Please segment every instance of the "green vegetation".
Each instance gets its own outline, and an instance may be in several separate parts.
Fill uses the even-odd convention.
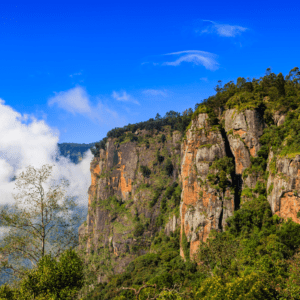
[[[75,298],[84,283],[83,262],[76,252],[74,250],[68,249],[57,260],[49,254],[44,256],[38,263],[37,267],[35,269],[27,271],[20,282],[18,283],[18,287],[13,288],[4,284],[0,289],[0,299],[8,299],[12,300],[16,299],[25,300],[35,299],[39,300],[54,299],[70,300]]]
[[[151,171],[148,166],[140,166],[140,170],[141,170],[143,176],[147,178],[149,178],[151,174]]]
[[[89,255],[85,255],[86,247],[82,251],[85,261],[79,259],[74,252],[63,252],[60,261],[46,254],[32,270],[26,271],[24,277],[13,286],[2,286],[0,290],[0,299],[73,299],[80,289],[80,299],[126,300],[137,299],[207,299],[231,300],[240,299],[257,299],[300,300],[300,225],[290,219],[284,220],[273,214],[266,197],[275,188],[272,183],[267,191],[266,181],[269,175],[285,177],[282,173],[278,173],[278,159],[282,157],[294,157],[300,153],[300,73],[298,68],[293,68],[285,79],[281,73],[277,75],[268,70],[263,78],[251,80],[238,77],[236,84],[231,81],[222,87],[221,82],[217,85],[215,95],[196,105],[194,114],[191,109],[181,114],[171,111],[161,118],[158,114],[155,119],[111,130],[103,140],[96,144],[92,151],[95,156],[99,156],[100,149],[104,149],[108,138],[114,138],[115,145],[132,142],[142,147],[157,149],[152,161],[148,165],[139,165],[143,177],[149,178],[134,191],[134,197],[125,202],[113,195],[106,199],[92,202],[91,208],[100,207],[108,217],[104,223],[110,230],[94,233],[88,233],[82,240],[85,244],[90,243]],[[251,166],[243,172],[243,180],[252,175],[258,177],[254,188],[244,187],[240,195],[235,194],[235,198],[241,197],[244,201],[231,217],[226,220],[227,226],[225,231],[212,231],[205,243],[201,242],[194,260],[189,257],[190,247],[189,237],[182,231],[181,244],[185,260],[180,257],[180,226],[168,236],[165,234],[166,224],[174,215],[178,217],[181,193],[181,188],[173,173],[179,161],[171,156],[167,145],[173,130],[186,131],[191,120],[198,117],[199,113],[207,113],[210,130],[224,130],[224,125],[219,118],[223,109],[256,110],[267,125],[260,140],[262,146],[255,157],[251,157]],[[228,156],[211,162],[206,182],[228,201],[232,198],[224,197],[226,189],[237,190],[237,180],[233,159]],[[129,263],[122,274],[117,274],[119,258],[126,258]],[[111,238],[119,234],[126,243],[122,252],[115,248],[118,243]],[[277,126],[274,120],[274,113],[285,116],[284,125]],[[116,149],[113,156],[113,165],[118,164],[118,153]],[[136,198],[142,194],[147,195],[149,202]],[[146,130],[146,134],[140,135],[135,131]],[[105,280],[96,284],[98,276]],[[198,228],[191,228],[193,234],[198,232]],[[95,236],[100,242],[96,248]],[[211,143],[200,146],[210,148]],[[199,191],[199,197],[203,197],[203,191]],[[266,169],[269,160],[269,173]],[[293,196],[299,196],[296,190]],[[190,211],[196,208],[189,206]],[[296,215],[300,219],[300,211]]]
[[[166,175],[171,176],[172,176],[174,167],[172,162],[170,158],[169,157],[166,161],[165,165],[165,169]]]
[[[218,190],[220,190],[224,192],[226,188],[227,187],[231,186],[231,180],[230,176],[234,171],[234,165],[232,160],[233,159],[226,156],[220,159],[214,161],[210,167],[210,172],[207,177],[209,183],[213,186]]]
[[[102,141],[97,142],[91,150],[95,157],[99,156],[100,149],[105,149],[108,138],[117,138],[117,143],[122,143],[132,141],[139,141],[138,137],[134,134],[138,130],[146,130],[151,132],[158,131],[156,132],[164,131],[164,126],[170,126],[171,132],[177,130],[181,132],[185,131],[190,122],[191,118],[193,112],[191,108],[181,114],[172,110],[166,113],[164,117],[157,115],[155,119],[151,118],[147,121],[134,124],[129,124],[121,128],[115,128],[108,132],[106,137],[101,140]],[[163,144],[166,140],[166,137],[163,133],[160,140]],[[149,148],[149,141],[146,141],[146,147]]]
[[[197,117],[199,113],[206,113],[208,114],[211,125],[219,124],[217,117],[220,108],[225,108],[229,109],[234,108],[240,111],[247,109],[258,109],[262,114],[267,124],[273,124],[273,116],[276,111],[279,111],[283,114],[298,108],[299,104],[300,90],[300,75],[299,68],[294,67],[284,79],[281,73],[277,75],[271,72],[271,69],[267,69],[265,76],[258,79],[253,78],[252,80],[239,77],[237,80],[236,85],[232,80],[223,86],[221,80],[215,89],[216,94],[206,99],[200,104],[196,104],[192,119]]]

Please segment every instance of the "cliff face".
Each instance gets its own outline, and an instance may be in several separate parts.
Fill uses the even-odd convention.
[[[265,193],[274,213],[286,219],[290,218],[299,223],[300,199],[298,195],[300,191],[300,154],[292,157],[275,155],[270,147],[264,155],[259,152],[263,148],[260,139],[268,127],[264,120],[263,111],[257,108],[243,110],[227,109],[218,115],[216,123],[212,122],[211,115],[206,111],[195,114],[184,136],[166,126],[162,132],[141,130],[134,133],[126,134],[125,139],[108,138],[105,150],[101,149],[98,156],[91,163],[92,183],[89,190],[89,210],[86,224],[81,225],[79,232],[81,248],[88,253],[87,257],[99,282],[105,280],[110,273],[120,272],[136,257],[150,251],[153,239],[160,230],[169,235],[180,226],[181,256],[186,259],[195,255],[200,243],[206,241],[211,230],[224,231],[227,219],[246,201]],[[273,115],[275,126],[284,126],[285,115]],[[181,191],[181,197],[176,196]]]
[[[296,155],[296,157],[292,158],[287,158],[285,157],[277,159],[272,152],[269,157],[268,164],[268,170],[270,173],[267,183],[268,199],[271,206],[272,212],[285,219],[290,218],[295,222],[300,224],[300,219],[297,215],[300,210],[300,155]]]
[[[243,182],[242,175],[245,170],[250,167],[251,163],[250,157],[256,157],[260,147],[259,139],[263,133],[265,125],[262,117],[258,110],[247,110],[240,112],[235,109],[230,109],[223,112],[219,118],[223,123],[225,128],[209,125],[209,117],[207,113],[200,113],[192,122],[190,129],[187,131],[186,138],[182,145],[182,160],[181,173],[182,191],[181,214],[181,232],[186,235],[187,239],[190,243],[190,256],[193,256],[197,251],[200,241],[206,241],[209,234],[212,229],[224,231],[226,223],[225,220],[233,214],[234,210],[239,208],[240,204],[240,195],[244,187],[254,188],[258,178],[251,173]],[[222,189],[208,181],[212,173],[220,173],[221,169],[215,168],[213,162],[225,158],[225,157],[232,158],[234,169],[230,174],[226,174],[228,182],[226,187]],[[184,256],[184,252],[182,248],[182,256]]]
[[[162,228],[162,221],[157,221],[158,217],[165,220],[167,233],[173,232],[179,220],[174,214],[176,204],[167,198],[163,197],[166,188],[176,181],[178,177],[180,158],[180,142],[181,134],[175,131],[171,133],[166,126],[165,131],[158,134],[145,131],[135,132],[137,141],[126,140],[120,143],[116,138],[109,138],[106,144],[106,150],[101,149],[98,157],[94,158],[90,166],[92,182],[89,191],[89,205],[87,222],[80,227],[79,231],[81,248],[88,252],[92,264],[100,266],[102,270],[97,272],[98,282],[105,280],[108,274],[123,271],[125,266],[137,256],[148,252],[153,235]],[[161,212],[162,200],[168,202],[163,205],[168,205],[162,217]],[[167,171],[169,165],[169,174]]]
[[[208,182],[207,175],[218,171],[210,169],[213,162],[226,156],[225,142],[219,129],[213,128],[209,125],[208,116],[206,113],[201,113],[193,120],[190,128],[187,132],[186,137],[182,145],[182,155],[181,174],[182,190],[180,210],[181,220],[181,235],[185,234],[187,239],[190,243],[190,255],[195,254],[199,245],[200,241],[205,241],[207,238],[211,229],[222,230],[225,225],[225,219],[233,213],[235,207],[234,200],[234,195],[228,186],[224,192],[218,189]],[[181,247],[181,254],[183,257],[186,253]]]

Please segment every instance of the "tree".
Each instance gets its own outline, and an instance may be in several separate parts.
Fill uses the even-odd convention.
[[[57,260],[51,256],[51,254],[44,256],[38,263],[37,268],[27,271],[26,274],[20,283],[20,288],[12,288],[6,285],[2,286],[0,289],[0,299],[32,299],[32,295],[36,299],[66,299],[74,299],[84,282],[83,261],[74,250],[68,248]]]
[[[58,261],[50,255],[46,255],[40,260],[36,269],[28,271],[26,277],[22,280],[20,292],[23,294],[27,294],[37,296],[53,296],[57,299],[73,299],[78,290],[83,286],[84,279],[83,266],[83,262],[76,252],[71,249],[67,249],[61,256]]]
[[[168,158],[166,162],[165,169],[167,175],[170,176],[173,174],[173,170],[174,168],[172,162],[170,158]]]
[[[39,169],[29,166],[26,171],[20,174],[15,182],[16,188],[21,192],[14,194],[15,204],[11,206],[5,206],[0,209],[0,226],[5,226],[8,230],[0,242],[0,272],[6,272],[12,274],[16,280],[24,275],[26,270],[32,267],[36,267],[38,262],[47,254],[51,253],[53,257],[57,257],[66,249],[70,247],[75,247],[78,243],[78,236],[76,227],[82,222],[81,217],[75,211],[77,205],[73,197],[65,197],[66,192],[64,188],[70,184],[64,179],[57,183],[53,181],[46,193],[45,186],[48,183],[51,172],[52,166],[48,165],[44,165]]]

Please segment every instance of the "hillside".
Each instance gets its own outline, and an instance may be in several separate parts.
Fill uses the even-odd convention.
[[[232,82],[217,86],[215,95],[196,105],[195,113],[191,109],[182,114],[171,112],[165,116],[110,131],[105,139],[96,144],[92,151],[95,157],[91,164],[92,183],[89,190],[89,211],[86,223],[80,227],[80,242],[88,267],[88,279],[92,286],[98,285],[91,295],[101,294],[104,299],[111,299],[118,286],[142,285],[143,281],[155,283],[164,282],[163,275],[169,278],[165,287],[181,283],[184,292],[196,276],[203,280],[216,272],[220,275],[224,286],[235,272],[237,278],[248,275],[257,283],[258,273],[245,272],[249,263],[239,260],[240,266],[235,266],[234,271],[225,281],[223,277],[226,270],[221,267],[199,272],[207,256],[202,256],[216,241],[226,238],[228,249],[232,248],[227,239],[232,239],[238,250],[241,246],[241,238],[246,230],[250,241],[254,230],[264,231],[267,223],[270,227],[267,239],[278,237],[285,226],[292,227],[294,240],[288,245],[278,238],[278,242],[289,248],[288,255],[280,253],[285,260],[293,256],[299,244],[299,239],[295,237],[295,232],[299,232],[300,190],[298,175],[300,171],[300,138],[298,128],[300,124],[300,71],[295,67],[285,79],[280,72],[277,76],[268,69],[264,78],[249,80],[238,78],[236,84]],[[176,279],[175,271],[182,257],[188,264],[180,268],[186,278]],[[222,249],[214,250],[233,262],[233,249],[230,257]],[[134,270],[139,271],[133,278],[125,277]],[[124,291],[124,296],[131,298],[132,292]],[[150,263],[148,273],[140,273]],[[255,246],[268,247],[261,241]],[[201,265],[193,264],[201,257]],[[209,266],[219,263],[210,261]],[[270,294],[276,290],[273,285]],[[147,261],[142,268],[142,260]],[[152,264],[156,266],[151,272]],[[171,265],[167,269],[164,264]],[[212,234],[214,239],[209,239]]]
[[[58,143],[58,145],[61,157],[62,156],[69,157],[71,161],[72,162],[76,164],[80,162],[82,159],[85,152],[89,149],[95,145],[95,143],[86,144],[70,143]]]
[[[57,278],[50,272],[56,268],[41,264],[39,271],[47,279],[39,280],[39,273],[33,273],[22,283],[30,282],[36,299],[50,299],[41,287],[50,280],[53,293],[64,295],[62,299],[72,299],[67,294],[74,286],[73,295],[79,291],[78,299],[124,300],[137,299],[203,299],[207,300],[264,299],[300,299],[300,76],[300,70],[294,67],[285,78],[281,73],[276,75],[268,68],[265,77],[250,80],[242,78],[216,87],[216,94],[182,113],[170,111],[163,117],[157,115],[154,119],[110,130],[106,137],[91,148],[94,157],[90,164],[91,185],[88,191],[88,218],[79,228],[79,244],[73,254],[74,262],[68,259],[63,260],[67,269],[60,269],[61,283],[67,286],[60,291]],[[9,287],[3,287],[0,295],[12,295],[4,299],[19,299],[20,290],[11,291]],[[81,272],[79,277],[76,267]]]

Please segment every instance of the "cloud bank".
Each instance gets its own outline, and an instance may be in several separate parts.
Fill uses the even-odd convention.
[[[66,189],[68,197],[76,197],[79,204],[82,208],[82,212],[85,216],[87,212],[88,194],[88,189],[91,183],[89,167],[93,156],[89,149],[81,162],[75,165],[67,158],[59,156],[59,150],[57,144],[59,140],[59,132],[55,131],[42,120],[37,120],[33,117],[21,114],[5,104],[4,100],[0,100],[0,195],[0,205],[11,204],[15,202],[12,193],[17,193],[19,190],[14,190],[15,182],[11,179],[27,169],[25,168],[30,165],[39,169],[42,165],[47,164],[53,165],[51,178],[57,181],[63,178],[67,179],[70,184]],[[86,110],[85,106],[76,104],[73,106],[74,110]],[[4,233],[4,230],[0,228],[0,235]]]
[[[172,61],[165,62],[161,65],[170,66],[178,66],[182,64],[184,62],[191,63],[194,65],[201,65],[205,67],[206,69],[214,71],[215,70],[219,68],[219,65],[216,60],[216,55],[212,53],[207,52],[198,50],[186,50],[184,51],[176,52],[165,54],[166,55],[177,57],[178,58]]]

